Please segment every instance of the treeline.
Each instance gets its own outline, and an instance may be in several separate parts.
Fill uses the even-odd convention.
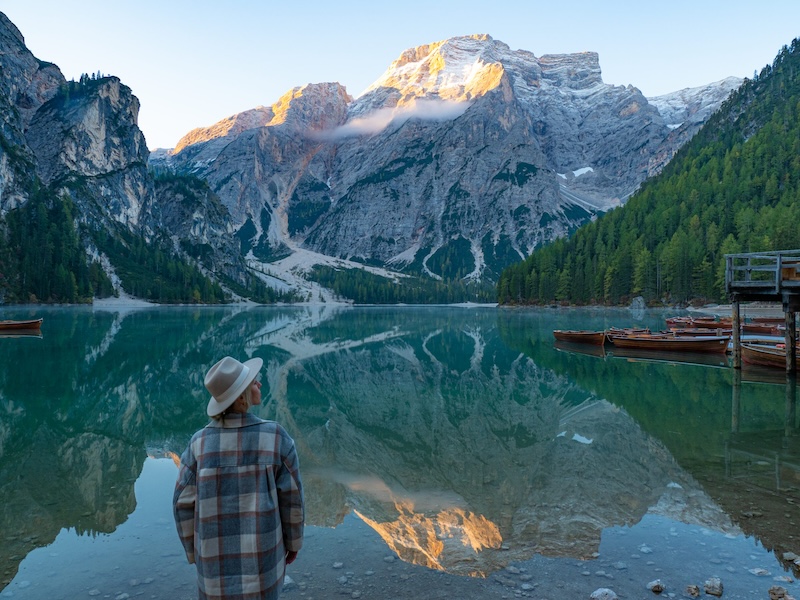
[[[332,290],[339,296],[350,299],[357,304],[438,304],[467,302],[490,303],[495,301],[495,291],[493,286],[458,280],[436,280],[419,277],[412,277],[396,282],[360,269],[335,269],[331,267],[318,265],[313,268],[309,278]]]
[[[226,302],[228,298],[220,285],[206,276],[194,265],[189,263],[177,255],[171,248],[167,240],[156,240],[148,241],[125,230],[121,230],[112,235],[104,230],[92,232],[93,241],[108,257],[121,281],[123,289],[132,296],[159,303],[199,303],[210,304]]]
[[[650,180],[623,206],[580,228],[574,235],[538,250],[525,260],[504,270],[496,287],[500,304],[622,304],[639,295],[649,302],[724,301],[724,254],[800,248],[800,42],[796,39],[779,53],[774,62],[729,97],[695,137],[680,150],[660,175]]]
[[[8,212],[4,220],[0,220],[0,301],[11,303],[77,303],[90,302],[93,297],[107,297],[113,295],[113,285],[97,261],[88,262],[77,232],[73,216],[74,205],[67,195],[53,197],[43,188],[39,188],[32,195],[29,201],[20,208]]]

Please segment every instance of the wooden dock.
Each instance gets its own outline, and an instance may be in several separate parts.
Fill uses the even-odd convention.
[[[780,251],[725,255],[726,263],[726,290],[731,300],[733,308],[733,368],[741,368],[740,321],[740,301],[777,302],[782,304],[785,321],[786,372],[790,374],[796,374],[795,358],[796,354],[796,314],[800,309],[800,250]]]

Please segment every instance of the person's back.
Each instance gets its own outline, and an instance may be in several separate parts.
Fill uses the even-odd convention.
[[[209,404],[209,413],[215,420],[194,435],[182,457],[174,498],[175,520],[189,561],[196,563],[200,598],[250,599],[277,598],[281,590],[286,564],[291,563],[303,543],[303,500],[297,455],[293,440],[279,423],[265,421],[246,412],[248,405],[260,403],[260,383],[254,380],[244,382],[251,394],[239,393],[242,383],[226,384],[217,390],[208,382],[213,366],[205,383],[214,396]],[[242,364],[230,358],[233,381],[249,377],[251,373],[242,374]],[[216,414],[219,398],[223,400],[222,412]],[[258,358],[251,368],[257,372],[261,365]],[[232,402],[226,391],[238,397]]]

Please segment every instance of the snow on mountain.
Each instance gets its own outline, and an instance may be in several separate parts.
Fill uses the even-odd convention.
[[[744,82],[741,78],[729,77],[722,80],[705,85],[692,88],[687,88],[660,96],[648,98],[649,103],[656,107],[670,129],[675,129],[687,122],[694,123],[702,123],[710,116],[729,95]]]

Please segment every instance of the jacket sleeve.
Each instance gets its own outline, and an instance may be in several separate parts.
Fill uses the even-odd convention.
[[[285,550],[297,552],[302,548],[304,525],[304,502],[302,485],[299,470],[299,461],[294,442],[284,431],[287,448],[282,454],[282,464],[277,474],[276,484]]]
[[[184,453],[182,457],[173,497],[173,513],[179,536],[187,557],[188,562],[192,565],[195,561],[194,550],[194,522],[197,491],[196,482],[196,465],[190,446]]]

